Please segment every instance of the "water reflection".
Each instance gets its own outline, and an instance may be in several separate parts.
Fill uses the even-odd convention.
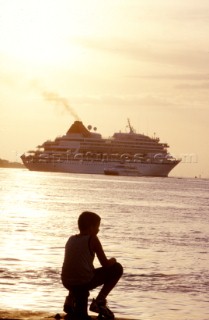
[[[109,299],[110,305],[117,314],[126,317],[144,320],[151,319],[162,319],[201,320],[209,318],[207,305],[209,300],[208,291],[208,245],[209,241],[208,228],[208,200],[209,183],[204,181],[202,185],[192,181],[175,179],[113,178],[100,176],[41,173],[18,170],[3,170],[0,174],[1,178],[0,195],[1,210],[0,221],[0,253],[1,265],[0,269],[1,295],[0,308],[15,307],[26,309],[60,312],[66,292],[60,282],[60,272],[64,251],[64,246],[68,236],[77,232],[77,216],[82,211],[88,209],[98,212],[102,217],[100,237],[109,256],[115,256],[124,266],[124,276]],[[97,295],[95,290],[91,296]]]

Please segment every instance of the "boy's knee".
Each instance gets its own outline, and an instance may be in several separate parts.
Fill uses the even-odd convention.
[[[116,274],[120,277],[122,276],[123,272],[123,268],[121,264],[117,262],[113,265],[115,273]]]

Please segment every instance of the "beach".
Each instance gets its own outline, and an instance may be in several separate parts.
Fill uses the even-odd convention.
[[[0,310],[0,320],[41,320],[64,319],[65,314],[61,313],[56,313],[58,314],[53,313],[41,312],[36,311],[36,312],[21,310],[12,310],[10,311]],[[128,319],[116,317],[115,320],[128,320]],[[98,317],[92,316],[92,319],[96,319]],[[129,319],[130,320],[135,320],[133,319]]]
[[[0,310],[0,319],[3,320],[16,320],[16,319],[21,320],[25,320],[29,319],[32,320],[39,320],[46,319],[44,320],[51,319],[55,319],[55,314],[51,313],[41,312],[35,312],[19,310],[13,310],[9,311],[5,310]]]

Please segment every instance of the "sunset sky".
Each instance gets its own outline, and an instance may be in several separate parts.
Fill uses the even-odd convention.
[[[137,132],[159,136],[161,141],[169,144],[171,153],[177,157],[183,157],[183,161],[171,172],[170,176],[200,177],[209,178],[209,47],[209,0],[88,0],[0,0],[0,134],[0,158],[12,161],[20,161],[19,156],[26,151],[34,148],[46,140],[64,134],[76,118],[82,120],[84,124],[96,126],[101,134],[106,138],[116,131],[125,131],[128,117]],[[49,100],[50,95],[55,98]]]

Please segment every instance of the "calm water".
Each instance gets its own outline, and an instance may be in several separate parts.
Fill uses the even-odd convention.
[[[109,305],[117,314],[125,317],[146,320],[154,319],[159,320],[177,319],[184,320],[209,320],[209,254],[208,250],[209,246],[209,180],[194,179],[117,177],[30,172],[26,170],[0,169],[0,203],[1,207],[0,220],[0,286],[1,290],[0,309],[16,308],[34,310],[44,310],[57,313],[62,311],[63,300],[67,293],[60,281],[60,275],[65,243],[69,235],[77,233],[77,217],[84,210],[93,210],[102,216],[102,223],[99,236],[108,256],[114,256],[124,265],[124,275],[118,285],[109,297]],[[96,291],[92,291],[91,297],[96,296]]]

